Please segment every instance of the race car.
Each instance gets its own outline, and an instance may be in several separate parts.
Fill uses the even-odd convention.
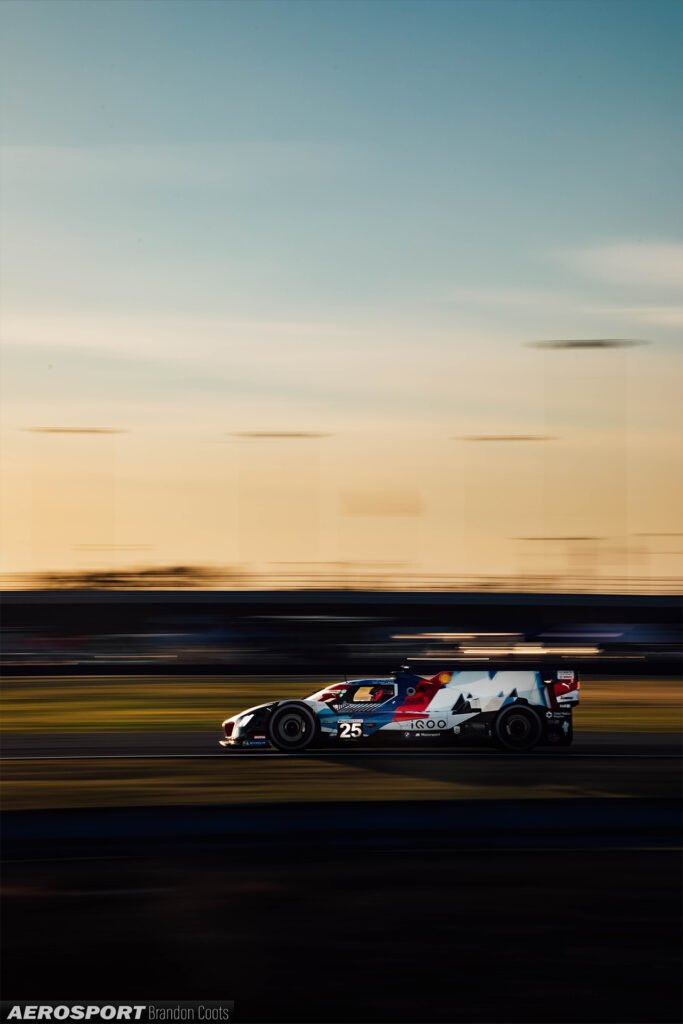
[[[351,746],[384,742],[405,746],[427,742],[484,741],[510,752],[526,752],[541,744],[570,745],[573,737],[572,710],[578,704],[580,684],[576,670],[534,671],[491,670],[441,671],[432,676],[421,675],[405,667],[389,678],[354,680],[329,684],[305,699],[274,701],[250,708],[223,721],[223,748],[274,748],[282,752],[298,753],[312,747]]]

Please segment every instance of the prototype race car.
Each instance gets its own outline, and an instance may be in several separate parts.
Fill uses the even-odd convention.
[[[273,747],[282,752],[297,753],[313,746],[349,745],[387,742],[404,746],[425,741],[486,740],[507,751],[526,752],[543,743],[568,746],[573,739],[572,708],[578,704],[580,686],[577,671],[566,669],[551,671],[442,671],[431,677],[419,675],[407,668],[390,678],[355,680],[331,684],[302,700],[276,701],[252,707],[224,721],[221,745],[228,748]]]

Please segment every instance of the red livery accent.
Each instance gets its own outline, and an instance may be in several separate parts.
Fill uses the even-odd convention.
[[[580,690],[580,682],[576,678],[572,680],[566,680],[556,681],[553,686],[554,692],[557,697],[562,696],[570,692]]]
[[[414,694],[406,696],[405,702],[397,707],[393,717],[393,721],[401,721],[407,718],[417,718],[426,717],[425,712],[435,695],[444,685],[440,680],[440,673],[430,679],[426,679],[417,684]]]

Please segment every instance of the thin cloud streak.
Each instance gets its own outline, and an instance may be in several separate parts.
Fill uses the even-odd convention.
[[[107,435],[128,433],[127,430],[115,428],[92,427],[76,428],[52,427],[33,427],[29,428],[22,428],[23,432],[45,434],[80,435]]]
[[[243,432],[229,432],[226,436],[248,439],[315,439],[333,436],[332,434],[324,432],[304,431],[293,431],[289,432],[281,431],[247,431]]]
[[[556,340],[547,340],[535,341],[528,343],[529,347],[548,349],[573,349],[577,350],[598,349],[611,349],[633,347],[649,344],[646,340],[626,339],[560,339]]]
[[[538,434],[539,435],[529,434],[492,434],[490,435],[467,435],[452,437],[451,440],[458,440],[472,442],[531,442],[550,441],[557,440],[555,436]]]

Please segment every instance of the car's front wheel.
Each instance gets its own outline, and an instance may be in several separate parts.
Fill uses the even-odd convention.
[[[282,752],[294,753],[302,751],[309,747],[317,735],[318,729],[317,719],[311,710],[303,704],[287,704],[276,709],[270,717],[268,724],[268,738],[271,744]]]
[[[500,748],[509,752],[523,753],[532,750],[542,739],[543,727],[539,716],[529,707],[522,705],[512,705],[499,712],[494,724],[494,739]]]

